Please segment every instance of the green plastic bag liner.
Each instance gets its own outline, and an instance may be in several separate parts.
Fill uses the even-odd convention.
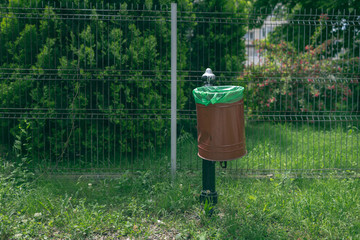
[[[201,104],[206,106],[210,104],[223,103],[233,103],[238,101],[242,99],[243,95],[244,87],[238,86],[202,86],[204,87],[199,87],[194,89],[193,91],[193,95],[196,103]]]

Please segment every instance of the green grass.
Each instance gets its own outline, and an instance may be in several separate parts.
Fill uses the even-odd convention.
[[[212,216],[208,216],[200,205],[198,200],[201,187],[201,172],[180,172],[172,185],[167,171],[159,173],[149,172],[126,173],[115,179],[103,179],[36,177],[29,173],[1,160],[0,195],[0,239],[98,239],[102,237],[109,239],[242,239],[360,239],[360,178],[355,178],[293,179],[283,175],[276,178],[252,179],[238,179],[231,176],[226,172],[217,172],[217,186],[219,201]]]
[[[112,179],[79,177],[51,176],[39,172],[35,176],[24,167],[10,163],[0,156],[0,239],[160,239],[353,239],[360,239],[360,181],[358,169],[359,157],[359,129],[349,126],[340,126],[329,128],[313,125],[298,126],[292,125],[247,124],[246,131],[248,156],[229,163],[229,170],[236,169],[235,173],[227,170],[217,169],[217,190],[220,198],[213,215],[209,217],[199,202],[199,195],[201,191],[201,161],[196,157],[197,149],[195,139],[189,134],[180,135],[178,146],[178,165],[181,169],[172,184],[169,175],[169,161],[166,156],[153,161],[158,162],[156,170],[125,172]],[[299,169],[310,171],[318,168],[327,170],[327,178],[320,178],[320,171],[308,178],[293,178],[291,173]],[[263,173],[263,169],[275,174],[261,175],[263,178],[236,178],[241,173]],[[333,169],[342,169],[343,175]]]

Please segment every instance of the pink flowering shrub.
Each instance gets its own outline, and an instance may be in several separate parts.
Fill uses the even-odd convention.
[[[315,112],[319,114],[332,112],[347,113],[359,112],[359,90],[360,62],[358,57],[349,59],[334,58],[331,49],[335,40],[329,40],[317,46],[306,46],[304,52],[298,52],[289,44],[285,42],[281,42],[278,44],[271,44],[267,42],[258,42],[254,44],[258,46],[263,57],[260,64],[246,67],[242,75],[239,77],[240,85],[245,86],[245,94],[244,99],[249,114],[268,114],[276,112],[289,115],[294,114],[303,114],[309,112]]]

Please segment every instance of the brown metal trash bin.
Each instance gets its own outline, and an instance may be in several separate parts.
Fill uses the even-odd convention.
[[[198,103],[196,104],[197,116],[198,144],[198,156],[206,160],[213,161],[228,161],[237,159],[246,155],[245,136],[244,107],[244,102],[242,98],[241,100],[233,103],[223,103],[211,104],[207,106]]]

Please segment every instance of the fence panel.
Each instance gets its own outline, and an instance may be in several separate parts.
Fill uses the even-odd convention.
[[[120,4],[95,5],[70,2],[64,5],[34,1],[28,6],[0,4],[0,157],[13,158],[19,157],[32,162],[34,167],[59,172],[117,172],[123,170],[170,169],[171,36],[170,7],[143,6]],[[193,88],[203,85],[200,77],[209,66],[215,74],[219,85],[240,85],[245,87],[244,99],[245,103],[247,156],[229,163],[227,170],[246,175],[288,172],[301,173],[323,173],[329,170],[359,171],[360,69],[360,26],[358,16],[340,13],[315,11],[291,13],[280,7],[270,11],[249,11],[245,9],[230,11],[222,9],[203,9],[201,4],[178,7],[177,22],[178,83],[177,90],[177,167],[181,170],[196,170],[202,168],[197,152],[196,111],[192,93]]]
[[[210,67],[217,76],[219,85],[240,85],[245,87],[244,99],[245,103],[247,156],[229,163],[228,169],[244,175],[271,174],[287,172],[307,174],[314,173],[320,174],[335,170],[351,172],[359,170],[359,114],[360,110],[359,91],[359,74],[360,70],[359,51],[360,47],[358,32],[360,28],[357,16],[325,12],[300,12],[292,13],[281,7],[270,11],[257,11],[240,14],[221,12],[201,12],[194,20],[197,24],[190,37],[183,35],[181,40],[192,46],[202,43],[203,48],[194,48],[202,59],[179,72],[180,80],[187,90],[186,95],[191,96],[191,91],[194,87],[203,85],[200,78],[206,68]],[[180,128],[188,130],[180,134],[178,147],[180,166],[185,169],[201,168],[196,145],[196,113],[194,101],[190,97],[179,113]],[[188,22],[190,13],[185,11],[180,14],[179,22]],[[243,65],[238,66],[233,62],[243,56],[247,57]],[[209,37],[199,40],[198,34],[207,32]],[[180,61],[192,61],[187,58]]]
[[[170,118],[170,10],[165,7],[149,11],[145,6],[109,5],[90,5],[71,3],[60,6],[35,1],[33,5],[25,7],[10,7],[4,6],[0,7],[1,29],[1,51],[0,126],[2,134],[0,139],[4,154],[9,153],[9,158],[13,157],[12,151],[33,162],[32,166],[40,167],[48,170],[64,172],[81,171],[105,171],[157,169],[169,160]]]

